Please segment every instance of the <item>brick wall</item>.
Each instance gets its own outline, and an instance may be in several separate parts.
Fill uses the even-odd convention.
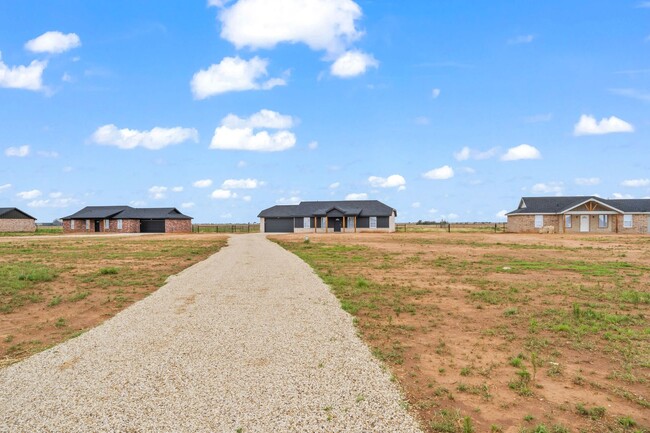
[[[623,215],[618,215],[618,233],[640,233],[645,234],[649,233],[648,226],[650,215],[638,214],[633,214],[632,217],[632,227],[628,228],[624,227],[624,219]]]
[[[192,223],[190,219],[166,219],[165,222],[165,233],[187,233],[192,231]]]
[[[116,219],[112,220],[109,220],[109,228],[105,229],[103,218],[100,222],[99,232],[116,233],[138,233],[140,230],[140,221],[135,219],[122,219],[122,230],[117,230],[118,223]],[[86,228],[86,219],[78,219],[74,221],[74,229],[71,229],[71,220],[63,220],[63,229],[64,233],[95,233],[95,219],[90,219],[88,231]]]
[[[0,219],[0,232],[35,232],[36,228],[35,220],[26,218],[28,219]]]
[[[535,215],[509,215],[507,220],[506,231],[516,233],[539,233],[540,229],[535,227]],[[558,215],[543,215],[543,226],[553,226],[555,233],[559,233],[559,227],[560,219]]]

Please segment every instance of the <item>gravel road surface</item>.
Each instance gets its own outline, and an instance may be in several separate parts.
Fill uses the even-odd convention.
[[[83,335],[0,371],[0,431],[5,432],[316,432],[420,432],[416,422],[405,409],[398,390],[355,333],[352,320],[326,286],[304,262],[258,234],[233,236],[220,252],[174,276],[158,291]]]

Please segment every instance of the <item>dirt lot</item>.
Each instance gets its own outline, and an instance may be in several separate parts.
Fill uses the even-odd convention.
[[[616,236],[591,237],[473,233],[397,233],[389,235],[310,235],[308,244],[302,235],[274,236],[275,240],[310,263],[340,298],[343,308],[355,315],[360,332],[379,358],[385,361],[402,385],[413,408],[418,411],[426,428],[433,432],[646,432],[650,424],[650,328],[647,317],[650,312],[650,237]]]
[[[10,237],[0,238],[0,367],[10,364],[67,339],[77,335],[109,318],[132,303],[148,295],[163,284],[166,278],[204,259],[225,245],[226,237],[219,235],[161,235],[129,237],[112,236]]]

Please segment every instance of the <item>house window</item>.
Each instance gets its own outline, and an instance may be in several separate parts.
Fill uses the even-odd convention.
[[[378,228],[377,227],[377,217],[369,217],[369,228],[374,229]]]
[[[608,226],[608,215],[599,215],[599,228],[607,228]]]
[[[309,217],[304,217],[303,222],[304,220],[303,226],[304,224],[304,228],[310,228],[311,223],[310,225],[311,218]]]
[[[90,230],[90,220],[87,219],[86,222],[86,230]]]
[[[70,229],[73,230],[75,229],[75,220],[71,220],[70,223]]]
[[[567,228],[571,228],[572,226],[572,219],[571,215],[565,215],[565,227]]]
[[[108,219],[105,219],[104,222],[104,230],[109,230],[110,226],[110,223]]]
[[[624,215],[623,220],[623,227],[626,228],[632,228],[633,226],[633,222],[632,215]]]
[[[324,229],[325,227],[326,229],[326,217],[321,217],[320,226],[320,228]]]
[[[347,217],[347,223],[346,227],[349,228],[354,228],[355,226],[355,224],[354,217]]]
[[[542,228],[543,226],[543,215],[535,215],[534,227],[537,228]]]
[[[123,221],[122,219],[118,219],[117,222],[117,228],[118,230],[122,230],[123,226]]]

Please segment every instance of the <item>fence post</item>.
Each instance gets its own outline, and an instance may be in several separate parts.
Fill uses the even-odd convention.
[[[452,232],[451,231],[451,224],[449,223],[447,224],[448,228],[448,233]]]

